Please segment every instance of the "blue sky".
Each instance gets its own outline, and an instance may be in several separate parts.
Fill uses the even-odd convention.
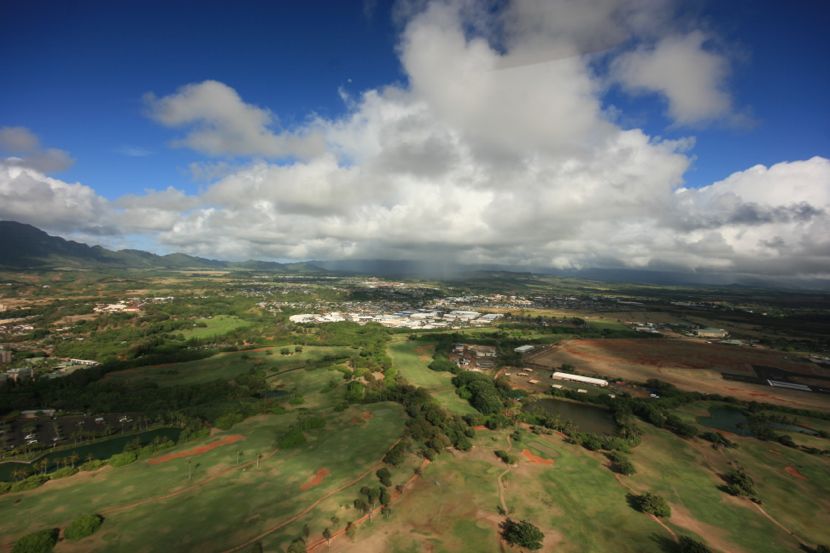
[[[363,2],[245,2],[231,6],[225,2],[5,2],[0,9],[0,50],[6,85],[0,89],[0,124],[30,127],[47,145],[67,150],[77,162],[59,175],[67,180],[87,183],[109,198],[149,188],[179,187],[189,190],[197,189],[186,168],[197,157],[190,151],[166,147],[173,134],[143,116],[142,94],[151,91],[165,95],[185,83],[214,79],[232,86],[250,103],[270,108],[287,126],[302,122],[311,112],[335,117],[345,111],[337,87],[358,91],[405,79],[395,54],[396,34],[388,3],[380,2],[368,17]],[[605,101],[624,108],[630,117],[653,134],[671,137],[695,135],[695,163],[686,176],[689,186],[705,185],[756,163],[771,164],[783,159],[801,159],[830,153],[830,76],[828,68],[830,5],[823,1],[773,2],[737,1],[700,3],[696,8],[736,54],[730,82],[736,101],[756,122],[746,129],[715,125],[696,129],[674,128],[657,106],[664,101],[655,95],[633,98],[613,91]],[[118,150],[129,147],[147,151],[150,156],[128,157]]]
[[[830,150],[830,72],[825,61],[830,50],[830,4],[817,0],[795,2],[640,0],[497,0],[486,4],[456,0],[373,2],[221,2],[205,1],[52,2],[34,1],[0,3],[0,59],[4,73],[0,110],[0,217],[28,221],[56,233],[106,244],[236,258],[390,257],[459,256],[484,262],[503,259],[568,268],[626,265],[642,268],[830,273],[819,235],[830,228],[825,218]],[[199,180],[189,169],[192,164],[226,163],[221,174]],[[723,180],[733,178],[699,194],[688,192]],[[13,150],[23,139],[29,150]]]

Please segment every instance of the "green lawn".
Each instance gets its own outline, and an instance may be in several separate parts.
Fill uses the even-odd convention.
[[[452,373],[432,371],[427,366],[431,362],[434,349],[433,345],[417,341],[406,341],[402,336],[398,336],[388,345],[388,352],[392,360],[393,366],[406,381],[412,385],[428,390],[438,403],[452,413],[461,415],[478,413],[466,400],[461,399],[455,392],[455,388],[451,381]]]
[[[326,357],[338,358],[347,356],[353,351],[349,347],[304,346],[302,353],[294,353],[294,346],[290,346],[291,355],[280,355],[281,347],[268,348],[257,351],[249,351],[221,353],[205,359],[181,363],[142,367],[114,372],[106,376],[108,380],[123,382],[132,382],[138,380],[151,380],[162,386],[202,383],[214,380],[229,380],[253,368],[260,367],[274,373],[305,366],[311,363],[323,362]]]
[[[185,339],[204,339],[223,335],[238,329],[250,326],[250,323],[235,316],[222,315],[218,315],[213,317],[199,319],[195,322],[199,324],[205,324],[205,327],[198,326],[190,329],[179,331],[176,334],[182,334]]]

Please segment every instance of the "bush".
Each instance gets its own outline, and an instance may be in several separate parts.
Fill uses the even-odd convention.
[[[58,538],[58,529],[49,529],[47,530],[41,530],[24,536],[15,542],[12,553],[48,553],[52,552]]]
[[[376,474],[380,482],[385,486],[391,486],[391,473],[387,468],[383,467],[376,472]]]
[[[103,522],[103,517],[96,514],[87,514],[80,516],[71,522],[69,526],[64,531],[64,535],[67,539],[75,541],[89,536],[95,533],[100,527]]]
[[[95,459],[88,461],[84,463],[79,467],[81,471],[91,471],[96,470],[106,465],[106,461]]]
[[[536,550],[541,549],[544,535],[536,526],[529,522],[524,520],[517,523],[509,518],[501,524],[502,536],[508,543],[529,549]]]
[[[48,476],[38,474],[30,476],[23,480],[12,484],[9,490],[11,492],[18,492],[30,490],[40,486],[50,479]]]
[[[726,491],[732,495],[747,497],[756,502],[760,503],[754,484],[753,479],[747,474],[743,468],[739,467],[730,471],[723,476],[726,483]]]
[[[277,447],[281,449],[290,449],[300,447],[306,443],[306,439],[302,430],[299,426],[293,426],[277,437]]]
[[[64,467],[54,471],[49,474],[50,479],[58,479],[70,476],[75,474],[79,472],[79,468],[68,466],[70,467]]]
[[[712,550],[706,544],[687,536],[680,536],[678,543],[678,553],[712,553]]]
[[[497,457],[506,464],[511,465],[516,463],[516,458],[509,453],[503,450],[495,450],[494,452]]]
[[[665,499],[658,495],[647,492],[641,495],[629,495],[629,501],[633,508],[641,512],[651,514],[658,517],[669,517],[671,514],[671,509]]]
[[[118,467],[125,466],[134,462],[138,459],[138,451],[129,451],[118,454],[113,455],[109,460],[109,464],[114,467]]]

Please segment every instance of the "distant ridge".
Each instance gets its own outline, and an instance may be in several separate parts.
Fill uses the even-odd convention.
[[[294,273],[323,273],[328,271],[309,263],[292,263],[286,264],[264,261],[230,262],[203,258],[180,253],[175,253],[162,256],[141,250],[129,249],[114,251],[98,246],[91,246],[51,235],[31,225],[12,221],[0,221],[0,268],[15,269],[45,269],[65,267],[79,268],[192,269],[212,270],[225,269],[242,269]]]

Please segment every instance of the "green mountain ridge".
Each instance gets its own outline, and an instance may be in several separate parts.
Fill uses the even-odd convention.
[[[0,268],[13,269],[45,269],[65,267],[78,268],[149,269],[205,269],[252,270],[297,273],[323,273],[328,271],[309,263],[282,263],[252,260],[241,262],[232,262],[208,259],[181,253],[159,255],[137,249],[110,250],[100,246],[92,246],[50,235],[34,226],[13,221],[0,221]]]

